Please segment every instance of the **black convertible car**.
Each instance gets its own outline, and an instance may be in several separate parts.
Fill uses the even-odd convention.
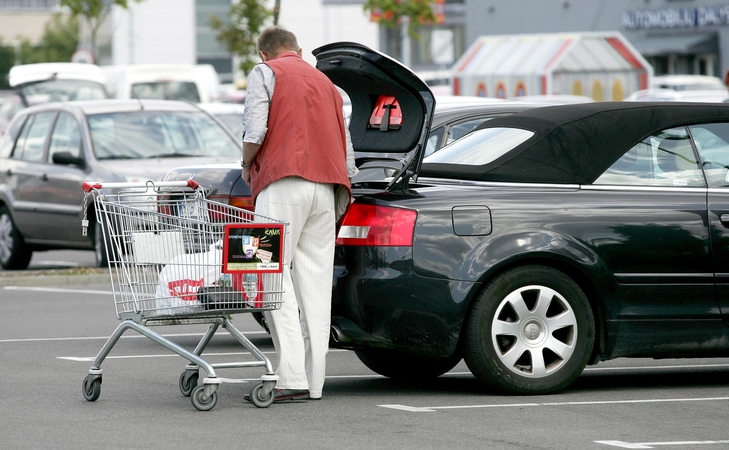
[[[474,375],[494,390],[522,394],[548,394],[568,387],[587,365],[618,357],[671,358],[729,356],[729,105],[678,103],[595,103],[535,108],[493,118],[464,137],[431,154],[428,142],[436,138],[434,112],[437,99],[421,80],[395,60],[358,44],[336,43],[315,50],[318,68],[349,94],[353,108],[349,126],[360,170],[391,177],[356,178],[353,186],[356,199],[339,225],[333,280],[332,345],[353,349],[366,366],[381,374],[410,380],[442,375],[464,358]],[[222,171],[182,169],[170,172],[169,177],[193,177],[216,195],[229,192],[241,170],[227,166]]]
[[[354,349],[366,366],[383,375],[410,379],[437,376],[453,368],[463,357],[476,377],[498,391],[525,394],[549,394],[568,387],[587,365],[618,357],[671,358],[729,356],[729,106],[682,103],[596,103],[536,108],[487,121],[472,133],[428,157],[422,157],[434,97],[423,83],[391,59],[354,44],[336,44],[315,50],[319,68],[348,93],[354,104],[350,129],[357,151],[407,154],[393,179],[355,184],[356,199],[340,224],[335,260],[332,339],[338,346]],[[398,127],[386,130],[372,126],[371,119],[383,94],[397,98],[403,116]]]

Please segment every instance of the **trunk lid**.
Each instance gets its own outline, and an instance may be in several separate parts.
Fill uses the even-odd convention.
[[[406,190],[410,178],[416,179],[422,160],[435,105],[434,95],[430,89],[414,72],[389,56],[356,43],[346,42],[337,42],[317,48],[312,53],[317,59],[316,67],[347,93],[352,103],[352,112],[349,127],[358,167],[363,173],[370,169],[395,168],[396,172],[391,181],[384,185],[386,190]],[[352,181],[356,188],[358,180]]]

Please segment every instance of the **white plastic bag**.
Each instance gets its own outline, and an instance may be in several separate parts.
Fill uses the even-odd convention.
[[[156,296],[156,315],[176,315],[193,313],[202,311],[201,304],[196,293],[201,287],[214,285],[222,276],[222,241],[211,245],[208,252],[181,255],[174,258],[160,271],[158,281]]]

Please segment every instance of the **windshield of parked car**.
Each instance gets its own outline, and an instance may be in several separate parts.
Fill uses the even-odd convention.
[[[167,81],[163,82],[136,83],[131,86],[131,98],[136,99],[155,99],[166,100],[189,101],[197,104],[201,101],[197,86],[194,82]]]
[[[211,156],[240,156],[240,148],[224,128],[203,112],[179,112],[137,111],[90,115],[88,121],[95,155],[99,159],[130,159]]]
[[[534,132],[522,129],[496,127],[477,130],[456,141],[427,157],[422,162],[427,163],[456,164],[463,165],[484,165],[494,161],[533,136]]]
[[[53,79],[24,85],[19,89],[29,105],[33,105],[50,102],[61,102],[79,100],[96,100],[108,98],[107,94],[103,85],[94,81],[80,80]]]

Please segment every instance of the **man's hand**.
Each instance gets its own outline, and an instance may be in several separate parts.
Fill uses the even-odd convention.
[[[242,168],[242,178],[245,183],[250,187],[251,185],[251,169],[252,168],[248,167],[246,168]]]

